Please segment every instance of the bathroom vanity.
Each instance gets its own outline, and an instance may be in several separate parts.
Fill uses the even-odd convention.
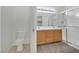
[[[37,32],[36,30],[37,36],[37,45],[45,44],[50,43],[58,42],[62,41],[62,28],[54,27],[49,26],[47,27],[37,27]]]
[[[44,10],[41,9],[40,8],[37,8],[37,13],[36,13],[37,18],[36,18],[36,24],[37,24],[37,27],[36,28],[37,45],[41,45],[41,44],[48,44],[49,43],[59,42],[62,41],[62,38],[63,36],[62,36],[62,30],[63,28],[61,28],[64,25],[64,22],[63,19],[61,15],[60,16],[58,14],[54,13],[43,12]],[[42,12],[39,12],[41,10]],[[46,10],[45,10],[46,11]],[[64,16],[63,17],[64,17]]]

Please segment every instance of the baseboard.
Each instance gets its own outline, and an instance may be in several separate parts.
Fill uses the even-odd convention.
[[[76,49],[79,50],[79,46],[74,44],[75,43],[72,43],[64,40],[61,42],[63,42],[69,45],[70,46],[71,46]]]

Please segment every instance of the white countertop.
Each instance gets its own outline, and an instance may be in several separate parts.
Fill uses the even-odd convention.
[[[54,26],[55,27],[51,26],[37,26],[36,30],[52,30],[50,29],[54,30],[59,29],[57,30],[61,29],[62,29],[62,28]]]

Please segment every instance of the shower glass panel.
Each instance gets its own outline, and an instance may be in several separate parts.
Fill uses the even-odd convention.
[[[66,18],[66,24],[67,22],[66,28],[67,32],[66,35],[67,33],[66,38],[67,42],[68,42],[79,47],[79,39],[78,41],[79,37],[79,7],[75,7],[77,6],[73,7],[68,7],[65,9],[70,8],[72,9],[66,11],[66,16],[65,14]]]

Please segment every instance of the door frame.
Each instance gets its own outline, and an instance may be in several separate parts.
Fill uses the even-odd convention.
[[[30,39],[31,45],[31,53],[36,53],[37,51],[37,46],[36,33],[36,24],[37,26],[36,21],[36,6],[32,6],[32,17],[31,21],[32,19],[31,30],[31,41]]]

